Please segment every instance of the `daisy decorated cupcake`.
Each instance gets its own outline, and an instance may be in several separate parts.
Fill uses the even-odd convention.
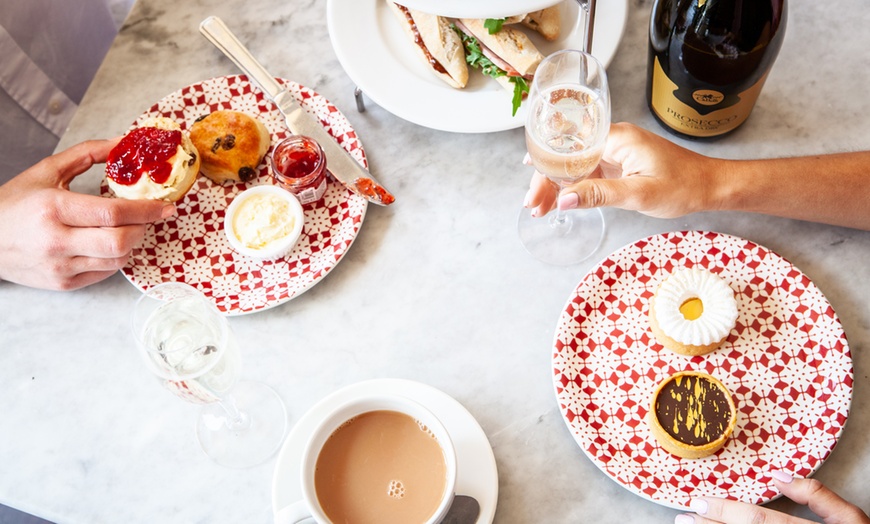
[[[683,355],[692,356],[704,355],[718,348],[728,337],[731,331],[735,327],[738,313],[736,300],[733,290],[724,279],[701,267],[677,269],[662,281],[650,302],[649,317],[651,329],[659,343],[670,350]]]

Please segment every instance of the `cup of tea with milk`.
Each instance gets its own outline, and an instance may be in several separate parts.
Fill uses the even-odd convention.
[[[453,502],[457,473],[455,449],[449,435],[443,425],[431,411],[413,400],[397,395],[375,395],[351,400],[335,408],[320,422],[307,441],[301,461],[301,481],[302,499],[280,510],[275,517],[276,524],[293,524],[312,517],[319,523],[359,522],[436,524],[444,518]]]

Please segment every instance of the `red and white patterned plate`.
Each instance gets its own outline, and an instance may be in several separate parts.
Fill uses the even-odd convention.
[[[281,260],[262,262],[234,253],[225,237],[222,227],[225,210],[233,198],[249,186],[273,183],[266,160],[259,167],[258,177],[252,182],[220,185],[201,175],[188,194],[178,203],[176,216],[148,227],[143,244],[134,251],[123,273],[130,282],[143,290],[164,281],[186,282],[210,297],[221,311],[228,315],[251,313],[281,304],[299,295],[320,281],[342,258],[356,238],[365,216],[367,202],[330,177],[322,200],[304,206],[305,224],[299,240],[292,252]],[[216,110],[233,110],[245,112],[258,117],[272,134],[272,147],[290,134],[277,107],[242,75],[215,78],[185,87],[163,98],[137,119],[134,126],[151,117],[160,116],[171,118],[188,131],[196,119]],[[367,168],[365,152],[351,125],[340,111],[321,95],[294,82],[278,79],[307,111],[317,117],[326,130],[361,164]],[[100,193],[107,196],[111,191],[103,180]]]
[[[602,261],[579,283],[560,316],[554,342],[553,362],[555,391],[563,418],[579,446],[602,471],[631,491],[658,504],[681,509],[687,507],[690,497],[715,496],[761,504],[779,496],[768,472],[775,468],[804,478],[817,470],[830,454],[842,432],[848,416],[853,388],[852,360],[844,331],[831,305],[809,278],[782,257],[748,240],[712,232],[687,231],[655,235],[622,248]],[[736,292],[739,314],[736,327],[721,348],[703,357],[684,357],[661,347],[649,330],[648,303],[659,282],[676,268],[698,265],[722,276]],[[665,377],[682,370],[701,370],[718,378],[730,389],[738,409],[737,426],[723,449],[711,456],[696,460],[682,459],[661,449],[644,422],[654,387]]]

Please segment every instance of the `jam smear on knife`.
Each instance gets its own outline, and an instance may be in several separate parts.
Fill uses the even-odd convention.
[[[385,205],[389,205],[395,201],[395,197],[384,188],[370,179],[360,177],[355,180],[355,187],[365,196],[371,198],[377,198],[379,202]]]

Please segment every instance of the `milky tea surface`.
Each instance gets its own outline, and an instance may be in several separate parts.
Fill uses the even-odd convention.
[[[334,431],[322,448],[316,463],[315,487],[320,506],[333,523],[375,523],[382,524],[399,523],[404,524],[423,523],[436,511],[442,498],[446,484],[446,462],[440,445],[430,430],[410,416],[398,412],[382,410],[364,413],[353,418]]]

